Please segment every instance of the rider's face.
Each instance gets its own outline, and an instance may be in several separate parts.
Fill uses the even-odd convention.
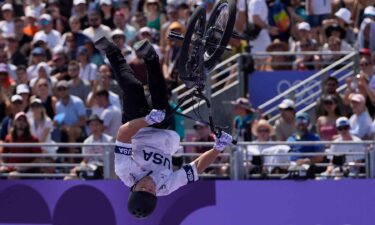
[[[156,185],[152,178],[150,176],[146,176],[139,180],[135,186],[134,185],[133,191],[143,191],[148,192],[154,195],[156,195]]]

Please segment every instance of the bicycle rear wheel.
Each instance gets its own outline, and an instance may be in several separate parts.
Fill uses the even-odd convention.
[[[232,35],[236,17],[236,0],[220,0],[215,6],[209,18],[206,28],[206,40],[204,58],[204,64],[205,68],[209,70],[213,68],[223,53]]]
[[[180,78],[185,84],[189,88],[196,86],[200,88],[204,88],[205,80],[205,76],[203,72],[203,58],[204,46],[202,40],[204,36],[205,28],[206,17],[205,8],[200,6],[194,12],[189,20],[180,55],[177,66],[179,73]]]

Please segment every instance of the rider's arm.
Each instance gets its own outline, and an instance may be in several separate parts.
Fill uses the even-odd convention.
[[[130,143],[132,138],[140,129],[148,126],[149,124],[146,122],[145,117],[140,117],[142,118],[135,119],[130,121],[126,123],[120,127],[117,136],[117,140],[124,143]]]
[[[207,151],[201,155],[196,159],[193,161],[197,169],[198,174],[199,174],[203,173],[206,168],[213,162],[220,153],[221,152],[213,148],[214,149],[210,149],[212,150]]]

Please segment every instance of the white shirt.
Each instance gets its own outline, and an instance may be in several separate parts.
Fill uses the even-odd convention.
[[[365,152],[365,149],[363,145],[355,144],[346,144],[344,145],[332,144],[328,152],[333,153],[341,153],[346,152],[344,153],[351,152]],[[361,159],[364,159],[365,156],[363,155],[349,155],[351,156],[346,156],[346,162],[354,162]],[[353,142],[361,141],[361,139],[353,135],[352,136]],[[335,142],[339,142],[343,141],[342,137],[340,136],[333,141]],[[328,157],[330,158],[330,159],[334,157],[332,156]]]
[[[349,120],[350,122],[350,133],[360,138],[362,138],[367,135],[371,135],[373,131],[372,125],[372,121],[370,116],[368,112],[366,111],[365,111],[358,116],[355,114],[352,115]]]
[[[102,154],[107,151],[109,152],[111,151],[111,147],[97,146],[84,146],[82,149],[82,153],[85,154]],[[93,135],[91,135],[85,139],[83,143],[85,144],[100,143],[109,143],[114,142],[114,138],[106,134],[102,134],[98,140],[95,140]],[[89,163],[96,162],[103,162],[103,157],[87,157],[89,162]]]
[[[4,21],[0,21],[0,29],[3,35],[5,36],[9,36],[14,35],[14,22],[13,20],[8,22],[9,21],[2,20]]]
[[[331,0],[309,0],[306,2],[306,6],[307,12],[306,11],[307,15],[309,12],[308,8],[309,6],[308,2],[310,1],[311,2],[311,6],[313,13],[312,15],[319,15],[330,14],[332,11],[332,4]]]
[[[248,15],[249,21],[253,23],[253,17],[254,15],[258,15],[261,19],[261,20],[267,24],[268,24],[268,8],[265,0],[249,0],[250,2],[248,6]],[[250,46],[252,46],[252,52],[265,52],[267,47],[271,42],[270,36],[267,30],[266,29],[262,29],[256,39],[252,41],[250,41]],[[267,58],[266,54],[263,56],[258,56],[255,58]]]
[[[127,143],[116,142],[115,153],[115,171],[118,176],[127,186],[132,187],[137,181],[141,179],[152,171],[150,175],[156,184],[156,195],[159,196],[167,195],[178,189],[180,187],[198,180],[198,174],[196,166],[193,162],[174,172],[172,169],[172,164],[171,155],[177,151],[179,146],[179,135],[174,131],[147,127],[139,130],[137,134],[133,136],[131,144]]]
[[[33,118],[32,114],[29,114],[28,118],[30,125],[30,130],[31,134],[35,137],[40,141],[43,133],[46,128],[49,128],[49,132],[44,143],[54,143],[54,142],[51,137],[51,134],[53,130],[53,125],[51,120],[48,116],[45,120],[43,125],[41,127],[39,123],[39,126],[36,125],[34,117]],[[56,153],[58,147],[50,146],[45,146],[41,148],[49,153]]]
[[[108,128],[107,132],[106,133],[111,136],[116,138],[118,130],[122,124],[122,114],[120,109],[113,105],[110,105],[110,106],[103,110],[103,111],[100,116],[101,119],[103,120],[104,126]]]
[[[84,80],[88,81],[92,81],[97,80],[97,65],[96,65],[93,63],[89,63],[84,66],[85,67],[80,66],[79,77]]]
[[[245,12],[246,10],[246,0],[237,0],[237,2],[236,6],[238,11],[241,12]]]
[[[62,40],[60,32],[57,31],[52,29],[48,34],[46,33],[42,30],[37,32],[34,36],[34,40],[38,40],[39,36],[46,36],[47,40],[47,44],[49,49],[53,50],[56,47],[62,45]]]
[[[116,106],[117,108],[121,109],[120,96],[115,93],[111,91],[107,91],[109,92],[109,100],[110,104]],[[104,109],[100,107],[95,104],[91,107],[92,114],[94,114],[100,116],[101,114]],[[93,92],[90,92],[88,95],[87,99],[91,99],[93,94]]]
[[[94,41],[99,39],[100,38],[104,36],[109,40],[111,40],[110,33],[111,33],[111,29],[107,26],[102,24],[96,29],[92,28],[94,27],[89,27],[84,30],[83,29],[83,34],[84,34],[90,38],[90,39]]]

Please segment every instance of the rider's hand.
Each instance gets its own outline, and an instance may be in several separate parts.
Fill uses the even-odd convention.
[[[220,138],[217,138],[215,135],[215,140],[214,149],[219,150],[217,151],[222,151],[230,144],[231,144],[233,139],[232,136],[222,131],[221,134]]]
[[[151,125],[157,123],[159,123],[163,121],[165,117],[165,110],[160,110],[154,109],[145,117],[145,122],[146,120],[147,124]]]

